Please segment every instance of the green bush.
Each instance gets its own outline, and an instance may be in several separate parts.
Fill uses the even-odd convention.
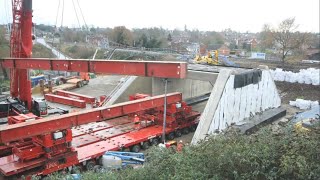
[[[320,145],[320,135],[313,132],[306,134],[297,134],[288,130],[280,135],[273,135],[271,129],[264,129],[256,134],[249,136],[232,133],[210,137],[207,141],[204,141],[195,146],[186,146],[182,153],[176,153],[169,149],[165,149],[153,148],[146,156],[146,162],[143,168],[137,169],[127,169],[115,172],[99,173],[87,172],[83,174],[83,179],[320,179],[320,153],[319,149]]]
[[[52,53],[52,51],[51,50],[44,46],[40,44],[36,44],[33,46],[32,53],[32,57],[35,58],[52,58],[56,56]]]
[[[62,53],[67,53],[65,54],[73,58],[87,59],[91,59],[93,56],[95,52],[95,49],[88,47],[80,46],[76,45],[72,45],[74,46],[67,47],[65,51]]]

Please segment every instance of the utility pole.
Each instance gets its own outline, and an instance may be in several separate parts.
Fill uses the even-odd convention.
[[[168,80],[166,77],[164,80],[165,85],[164,96],[165,94],[164,99],[164,107],[163,122],[163,127],[162,140],[165,145],[165,135],[166,123],[166,119],[167,103],[167,86]]]

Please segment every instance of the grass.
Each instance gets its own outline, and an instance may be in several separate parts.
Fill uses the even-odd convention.
[[[51,50],[44,46],[40,44],[35,44],[33,47],[32,53],[32,57],[37,58],[52,58],[56,56],[52,53],[52,51]]]

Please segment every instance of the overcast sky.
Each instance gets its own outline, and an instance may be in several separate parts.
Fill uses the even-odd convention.
[[[75,4],[81,27],[84,23],[77,1],[79,2],[85,20],[87,24],[101,27],[111,27],[123,25],[129,28],[156,27],[162,27],[168,29],[174,29],[176,28],[183,29],[186,24],[188,29],[194,29],[214,31],[220,31],[227,28],[234,30],[243,32],[247,31],[252,32],[259,32],[262,28],[263,24],[267,23],[275,26],[283,20],[289,17],[295,17],[300,31],[319,32],[319,0],[219,0],[159,0],[155,1],[149,0],[64,0],[64,8],[63,25],[71,27],[80,27],[76,17],[74,7],[72,1]],[[55,25],[58,9],[58,5],[60,1],[60,9],[57,26],[61,25],[62,4],[63,0],[33,0],[34,17],[33,21],[38,24]],[[11,12],[11,0],[0,0],[0,24],[10,22]]]

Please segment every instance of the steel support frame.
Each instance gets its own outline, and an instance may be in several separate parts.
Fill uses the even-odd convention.
[[[157,61],[148,61],[126,60],[97,60],[75,59],[68,60],[62,59],[33,58],[5,58],[0,60],[2,66],[6,68],[31,69],[36,69],[47,70],[60,71],[83,72],[103,73],[114,74],[126,75],[143,76],[151,77],[170,78],[185,78],[187,71],[187,63],[183,62]]]
[[[164,95],[157,96],[130,101],[106,107],[101,107],[99,108],[72,113],[55,117],[48,118],[11,125],[0,127],[0,143],[5,143],[39,135],[47,134],[53,132],[78,126],[84,124],[101,121],[141,111],[157,107],[162,107],[164,103]],[[171,104],[177,102],[182,102],[182,94],[177,92],[173,93],[167,94],[167,104]]]

